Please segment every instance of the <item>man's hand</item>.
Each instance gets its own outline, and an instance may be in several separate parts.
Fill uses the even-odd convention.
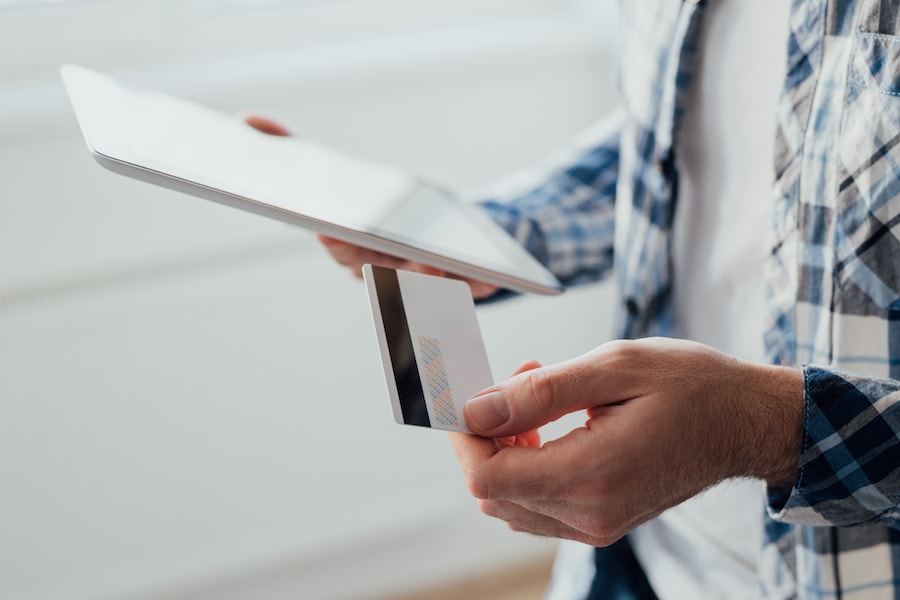
[[[525,371],[479,394],[467,403],[465,413],[468,426],[479,435],[450,434],[470,489],[485,513],[508,522],[510,528],[548,536],[571,539],[597,546],[609,545],[645,521],[728,477],[764,478],[772,485],[789,486],[794,482],[799,459],[803,396],[802,373],[793,369],[752,364],[734,359],[700,344],[657,338],[637,341],[614,341],[569,362]],[[545,445],[507,442],[578,409],[588,411],[585,426]]]
[[[375,265],[395,269],[399,269],[432,275],[457,278],[467,282],[472,290],[473,297],[477,299],[485,299],[498,291],[499,287],[491,284],[451,274],[439,269],[420,263],[399,258],[319,234],[317,238],[324,248],[335,261],[344,266],[357,278],[362,278],[362,265],[369,263]],[[247,124],[263,133],[278,136],[291,136],[290,130],[276,122],[266,118],[255,115],[247,115],[242,118]]]

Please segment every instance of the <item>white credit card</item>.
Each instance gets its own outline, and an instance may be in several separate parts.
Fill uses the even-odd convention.
[[[469,433],[463,417],[463,406],[472,395],[492,385],[493,380],[469,285],[463,281],[368,265],[362,269],[372,310],[386,382],[395,420],[399,423]]]

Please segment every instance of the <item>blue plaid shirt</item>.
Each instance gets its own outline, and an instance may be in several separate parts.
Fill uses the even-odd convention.
[[[900,598],[900,277],[900,0],[792,0],[785,80],[777,115],[770,252],[762,283],[768,308],[765,342],[772,363],[805,366],[805,419],[796,483],[792,489],[770,489],[758,583],[764,598]],[[618,332],[623,337],[673,334],[671,231],[679,187],[673,152],[695,63],[700,20],[705,0],[621,0],[624,41],[620,78],[625,109],[611,118],[608,135],[534,189],[509,202],[486,202],[490,213],[567,284],[596,280],[614,271],[618,281]]]

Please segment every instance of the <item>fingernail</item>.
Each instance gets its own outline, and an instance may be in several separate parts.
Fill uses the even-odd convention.
[[[469,399],[466,404],[466,413],[470,427],[478,431],[489,431],[502,425],[508,421],[510,417],[509,406],[504,395],[501,391],[494,391]]]

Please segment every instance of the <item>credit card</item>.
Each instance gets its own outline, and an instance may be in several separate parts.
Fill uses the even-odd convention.
[[[493,380],[469,285],[462,281],[364,264],[363,273],[371,306],[387,389],[395,421],[401,424],[470,433],[463,417],[463,406],[472,395],[492,385]]]

